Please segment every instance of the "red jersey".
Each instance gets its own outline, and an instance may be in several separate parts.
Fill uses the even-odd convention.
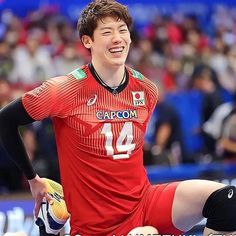
[[[114,95],[98,82],[92,75],[88,66],[83,66],[66,76],[58,77],[45,81],[41,86],[25,94],[22,99],[25,109],[33,119],[38,120],[48,117],[52,119],[55,133],[60,169],[61,179],[68,210],[71,214],[71,235],[77,234],[96,235],[106,235],[115,231],[132,213],[136,209],[146,190],[150,184],[143,166],[143,154],[142,150],[147,123],[158,99],[157,87],[149,80],[137,71],[127,68],[128,78],[128,85],[119,93]]]

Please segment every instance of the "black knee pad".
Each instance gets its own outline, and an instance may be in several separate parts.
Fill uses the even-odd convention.
[[[207,220],[206,227],[216,231],[226,231],[231,232],[236,231],[236,188],[233,186],[227,186],[225,187],[217,190],[210,195],[205,204],[203,210],[203,216],[208,219]]]

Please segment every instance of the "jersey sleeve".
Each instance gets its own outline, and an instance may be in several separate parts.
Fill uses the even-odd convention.
[[[147,85],[148,89],[148,91],[149,109],[150,113],[152,113],[155,107],[158,102],[159,98],[159,91],[157,86],[151,81],[147,79],[148,81]]]
[[[52,79],[50,79],[46,81],[40,86],[26,93],[22,96],[22,102],[24,107],[27,112],[33,119],[37,120],[41,120],[48,117],[63,117],[63,112],[65,109],[65,102],[64,102],[66,98],[64,97],[62,92],[64,87],[66,86],[66,82],[65,81],[67,80],[66,76],[62,76],[64,77],[56,77]]]

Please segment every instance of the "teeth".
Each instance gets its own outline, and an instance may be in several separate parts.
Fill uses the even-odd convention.
[[[123,51],[123,47],[119,48],[115,48],[108,50],[113,53],[114,51],[114,53],[117,52],[122,52]]]

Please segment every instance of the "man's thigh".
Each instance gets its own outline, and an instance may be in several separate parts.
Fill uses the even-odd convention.
[[[119,227],[115,230],[113,235],[118,236],[125,236],[131,231],[137,227],[141,227],[140,229],[146,226],[151,226],[155,228],[160,234],[167,234],[178,235],[183,232],[174,227],[172,220],[172,207],[175,193],[176,189],[180,182],[174,182],[172,183],[156,185],[153,185],[148,188],[145,196],[140,203],[138,208],[133,212],[132,216]],[[145,230],[148,228],[144,228]]]
[[[211,181],[203,180],[188,180],[180,183],[177,188],[174,199],[172,211],[172,219],[175,226],[183,231],[187,231],[189,230],[200,221],[203,219],[202,212],[206,201],[211,194],[215,191],[225,186],[223,184]]]
[[[158,233],[157,229],[151,226],[146,226],[142,227],[137,227],[131,230],[128,234],[128,236],[154,236],[158,234]]]
[[[150,187],[147,193],[146,200],[144,207],[144,224],[142,225],[148,225],[152,226],[156,228],[160,234],[167,234],[178,235],[182,233],[182,231],[178,229],[173,225],[172,218],[172,208],[175,195],[176,189],[180,182],[172,182],[174,183],[170,183],[150,186]]]

